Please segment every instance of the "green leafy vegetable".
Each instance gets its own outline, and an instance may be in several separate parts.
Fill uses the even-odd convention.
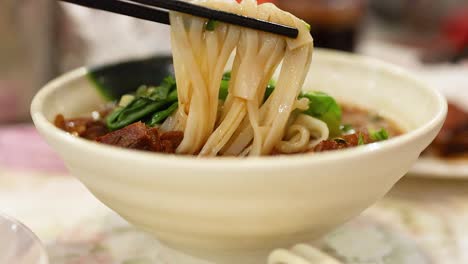
[[[208,31],[213,31],[215,30],[217,25],[218,25],[219,21],[211,19],[209,20],[208,21],[205,28]]]
[[[219,94],[219,99],[225,101],[228,95],[229,84],[231,77],[231,72],[226,72],[223,76],[223,77],[221,81],[220,89]]]
[[[178,106],[178,102],[175,102],[168,108],[164,110],[157,112],[153,115],[151,120],[148,125],[150,126],[154,126],[161,123],[168,117],[177,110]]]
[[[125,103],[116,108],[107,118],[106,122],[109,130],[117,130],[138,121],[146,121],[148,125],[153,126],[161,123],[177,109],[178,105],[178,98],[175,79],[171,76],[167,76],[159,86],[140,86],[135,93],[130,95],[124,95],[125,99]],[[317,118],[325,122],[330,130],[330,136],[335,137],[339,136],[344,132],[350,131],[352,127],[348,125],[340,126],[342,113],[340,107],[332,97],[322,92],[307,92],[309,93],[300,94],[298,98],[307,98],[309,101],[309,108],[304,113]],[[229,83],[231,79],[231,72],[226,72],[221,81],[219,95],[219,99],[225,101],[229,92]],[[271,95],[275,89],[276,84],[272,79],[266,88],[264,99],[265,102]],[[382,139],[382,133],[375,136]]]
[[[365,144],[363,135],[361,134],[363,133],[359,133],[358,141],[358,145],[364,145]]]
[[[166,76],[173,74],[173,61],[172,57],[159,55],[154,57],[146,59],[140,59],[119,63],[102,66],[92,67],[89,70],[86,77],[92,82],[99,93],[106,101],[118,101],[122,95],[127,94],[135,93],[135,90],[143,84],[150,86],[158,86]]]
[[[160,85],[156,87],[152,86],[140,86],[134,94],[129,94],[123,95],[121,99],[122,105],[119,105],[106,119],[107,127],[111,130],[116,130],[124,127],[138,121],[146,120],[148,125],[153,126],[161,123],[177,109],[178,105],[178,98],[175,79],[171,76],[169,76],[164,79]],[[220,89],[219,99],[225,100],[228,94],[229,82],[231,78],[231,73],[227,72],[223,76]]]
[[[175,88],[167,97],[167,101],[172,102],[176,101],[178,100],[178,96],[177,91]]]
[[[106,122],[108,128],[112,130],[116,130],[122,128],[135,122],[156,111],[160,110],[164,106],[166,102],[158,102],[145,98],[138,98],[131,103],[125,107],[118,107],[107,117]]]
[[[141,86],[136,92],[133,100],[124,106],[118,107],[106,118],[107,127],[111,130],[116,130],[131,124],[155,113],[156,112],[165,110],[166,107],[170,107],[173,103],[177,101],[177,94],[175,81],[173,77],[166,77],[159,87],[153,87]]]
[[[370,133],[369,134],[371,139],[375,141],[383,141],[388,139],[389,137],[389,135],[387,131],[383,128],[377,131],[370,131]]]
[[[268,85],[266,89],[263,101],[264,102],[269,98],[275,89],[276,85],[276,82],[274,80],[270,80]]]
[[[171,76],[167,76],[163,81],[158,87],[149,87],[143,86],[138,89],[136,93],[137,98],[138,97],[147,98],[155,101],[159,101],[166,100],[169,94],[172,90],[176,88],[176,84],[175,79]]]
[[[306,114],[319,119],[326,123],[330,131],[330,134],[332,137],[341,135],[340,124],[341,124],[342,112],[340,107],[334,98],[325,93],[321,92],[308,92],[299,96],[301,98],[309,98],[309,109],[303,112]]]

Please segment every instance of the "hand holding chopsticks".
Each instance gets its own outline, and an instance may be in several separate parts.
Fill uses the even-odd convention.
[[[168,12],[161,9],[165,9],[188,14],[195,16],[220,21],[226,23],[240,26],[293,38],[298,37],[298,29],[291,27],[266,21],[217,10],[212,9],[182,1],[176,0],[128,0],[124,1],[116,0],[61,0],[61,1],[75,4],[87,7],[106,11],[160,23],[166,24],[170,24]]]

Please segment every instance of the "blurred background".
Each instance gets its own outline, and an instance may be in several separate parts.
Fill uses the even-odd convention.
[[[37,133],[30,120],[29,108],[32,97],[44,84],[62,73],[77,67],[101,64],[158,54],[170,53],[169,27],[122,16],[92,10],[67,4],[60,4],[55,0],[0,0],[0,210],[19,219],[32,228],[46,244],[49,255],[53,264],[99,263],[131,263],[126,261],[111,262],[102,250],[108,247],[123,258],[141,253],[132,246],[138,244],[153,247],[145,240],[140,240],[142,235],[122,232],[122,227],[114,234],[109,231],[109,212],[88,193],[79,182],[70,177],[62,161],[48,146]],[[381,59],[405,67],[443,93],[455,107],[449,112],[448,131],[457,129],[459,136],[458,146],[464,146],[468,158],[468,0],[270,0],[276,4],[302,18],[310,24],[316,46],[353,52]],[[426,264],[468,264],[468,180],[468,161],[464,158],[458,166],[450,161],[442,160],[434,166],[417,162],[428,171],[436,171],[440,176],[405,177],[384,200],[365,213],[362,218],[348,229],[356,231],[342,233],[345,243],[334,239],[343,245],[343,251],[355,254],[347,263]],[[373,262],[370,257],[387,251],[392,247],[393,257]],[[362,250],[357,253],[348,250],[347,244],[361,245]],[[420,263],[415,256],[421,250],[428,260]],[[456,180],[450,180],[452,171],[457,171],[461,176]]]
[[[84,65],[95,65],[123,59],[170,52],[168,27],[121,16],[58,3],[53,0],[0,0],[0,123],[8,123],[29,121],[28,107],[33,95],[47,81],[65,71]],[[461,64],[468,53],[468,0],[290,0],[271,0],[276,4],[302,18],[311,24],[316,46],[357,52],[379,57],[412,68],[423,63],[440,64]]]

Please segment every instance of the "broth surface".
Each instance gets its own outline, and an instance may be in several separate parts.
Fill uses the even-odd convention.
[[[183,139],[183,133],[180,131],[161,132],[157,127],[150,127],[139,121],[131,124],[121,129],[113,131],[106,128],[105,119],[111,109],[105,107],[105,111],[95,111],[91,116],[67,119],[62,115],[57,115],[55,125],[59,128],[73,135],[89,140],[95,141],[102,144],[106,144],[124,148],[136,149],[138,150],[174,154],[177,147]],[[355,147],[380,141],[383,140],[376,138],[375,133],[385,131],[386,137],[385,139],[390,138],[403,134],[403,131],[392,121],[383,117],[372,111],[368,111],[358,107],[347,104],[340,104],[342,113],[342,135],[337,137],[331,137],[322,141],[317,145],[304,151],[293,153],[283,153],[277,149],[272,150],[271,155],[279,155],[309,153],[330,151]]]
[[[342,113],[342,122],[344,125],[348,124],[352,126],[356,131],[369,130],[374,130],[385,129],[388,133],[390,137],[394,137],[403,134],[403,130],[399,128],[397,124],[391,120],[385,118],[374,112],[365,110],[359,107],[354,106],[345,103],[341,103]]]

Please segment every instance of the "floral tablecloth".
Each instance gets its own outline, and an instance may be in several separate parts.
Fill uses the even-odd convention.
[[[161,264],[174,263],[183,264],[186,257],[163,247],[159,242],[149,235],[134,228],[93,197],[80,182],[65,173],[49,172],[33,172],[23,169],[7,169],[0,167],[0,210],[22,221],[34,231],[46,245],[52,264],[143,264],[148,263]],[[335,231],[317,243],[324,251],[348,264],[468,264],[468,182],[426,180],[406,178],[402,180],[387,197],[365,212],[361,216]]]
[[[69,175],[59,158],[42,140],[31,125],[19,125],[8,127],[0,127],[0,211],[18,219],[31,228],[47,246],[51,264],[185,264],[187,257],[164,247],[153,237],[131,226],[92,196],[80,182]],[[468,181],[442,180],[432,180],[408,177],[399,182],[387,196],[354,220],[314,244],[346,264],[468,264]]]

